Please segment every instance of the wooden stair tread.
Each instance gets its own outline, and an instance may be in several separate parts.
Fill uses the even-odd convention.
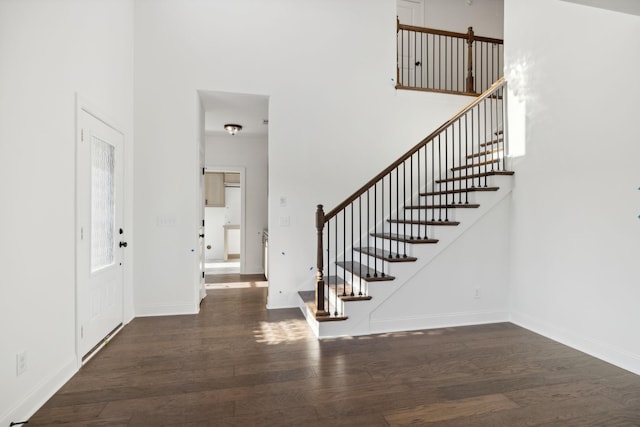
[[[418,259],[416,257],[406,256],[388,251],[380,248],[366,247],[353,248],[355,250],[364,254],[372,256],[390,262],[414,262]]]
[[[428,220],[405,220],[393,219],[389,219],[386,221],[390,223],[401,224],[421,225],[434,226],[456,226],[460,224],[460,223],[456,221]]]
[[[384,274],[373,269],[367,268],[366,266],[354,261],[340,261],[335,263],[345,270],[359,277],[363,280],[371,282],[382,281],[390,281],[395,279],[395,277]]]
[[[411,239],[410,236],[406,236],[397,234],[389,233],[371,233],[371,236],[380,238],[409,243],[416,244],[433,244],[438,243],[438,239],[420,238],[422,239],[415,238]]]
[[[489,171],[487,172],[465,175],[445,179],[441,179],[434,181],[439,184],[447,182],[462,181],[460,180],[479,178],[491,176],[514,175],[514,171]]]
[[[474,163],[453,167],[449,170],[454,171],[461,170],[489,165],[493,163],[497,163],[501,161],[503,159],[501,159],[495,158],[497,159],[492,159],[480,162]]]
[[[499,187],[468,187],[470,188],[456,189],[438,191],[434,192],[420,193],[421,196],[430,196],[443,195],[463,193],[472,192],[490,192],[499,190]]]
[[[504,138],[500,137],[491,141],[489,141],[479,144],[480,147],[485,147],[491,145],[500,144],[498,143],[504,142]]]
[[[447,204],[425,205],[410,205],[404,206],[404,209],[441,209],[472,208],[479,208],[480,205],[476,203],[472,204],[468,203],[466,204]]]
[[[466,158],[469,159],[477,158],[485,156],[491,156],[503,152],[503,148],[495,148],[493,149],[489,149],[475,153],[467,155]]]

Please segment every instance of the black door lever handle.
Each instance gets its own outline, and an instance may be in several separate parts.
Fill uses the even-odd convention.
[[[125,249],[128,245],[128,243],[126,242],[122,242],[122,240],[119,244],[119,247],[122,247],[120,248],[125,247]]]

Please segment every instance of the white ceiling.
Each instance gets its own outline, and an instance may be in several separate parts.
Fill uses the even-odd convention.
[[[565,1],[599,8],[640,16],[640,0],[563,0]]]
[[[228,123],[241,125],[244,128],[235,136],[240,136],[267,137],[269,127],[262,122],[268,119],[268,97],[263,95],[257,95],[207,91],[200,91],[200,96],[205,113],[205,133],[208,135],[233,137],[224,130],[224,125]]]

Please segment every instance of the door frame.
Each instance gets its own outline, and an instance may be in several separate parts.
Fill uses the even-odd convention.
[[[74,219],[74,274],[75,290],[74,294],[75,302],[74,306],[75,312],[75,346],[76,360],[78,369],[87,362],[101,349],[106,345],[106,340],[100,343],[93,348],[84,361],[81,352],[81,322],[79,306],[80,302],[79,293],[81,282],[79,271],[80,267],[80,238],[81,230],[80,211],[81,203],[87,203],[87,200],[80,200],[79,181],[80,158],[79,154],[79,146],[82,142],[81,114],[87,113],[122,135],[123,146],[122,151],[123,174],[122,195],[123,211],[122,226],[126,231],[128,227],[126,221],[127,215],[126,154],[126,134],[122,131],[122,127],[78,93],[75,93],[75,151],[74,190],[75,194]],[[123,268],[122,275],[123,288],[121,297],[122,313],[122,318],[119,326],[107,336],[110,338],[121,331],[124,325],[126,316],[125,299],[127,285],[125,270]],[[127,266],[129,257],[126,250],[122,257],[123,267]],[[132,240],[131,230],[127,231],[128,241]]]
[[[243,166],[217,166],[205,164],[205,172],[223,172],[238,173],[240,174],[241,208],[241,216],[240,231],[241,235],[240,242],[240,274],[245,274],[246,268],[245,269],[246,247],[246,189],[246,181],[245,177],[246,173],[246,168]],[[204,252],[203,255],[203,263],[207,260]],[[203,199],[203,209],[204,207],[204,197]]]

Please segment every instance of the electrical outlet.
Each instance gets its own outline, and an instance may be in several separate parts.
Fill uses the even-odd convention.
[[[475,299],[479,299],[480,297],[480,288],[475,288],[475,292],[474,295]]]
[[[24,351],[23,352],[16,354],[16,375],[19,376],[26,372],[27,368],[27,353],[28,352]]]

